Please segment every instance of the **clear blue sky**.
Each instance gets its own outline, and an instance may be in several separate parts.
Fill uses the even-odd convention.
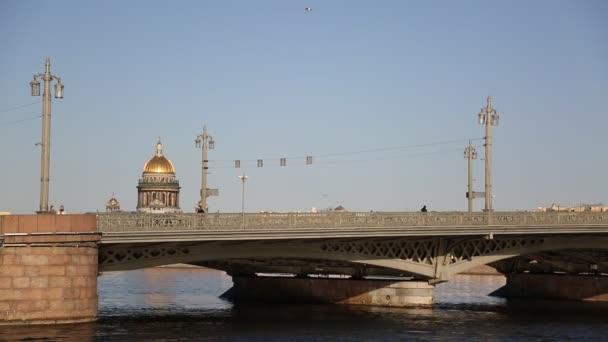
[[[220,197],[209,198],[210,211],[238,212],[241,205],[241,182],[236,176],[244,172],[251,177],[246,186],[246,210],[305,210],[341,204],[349,210],[376,211],[418,210],[424,203],[432,210],[466,210],[466,162],[463,157],[466,139],[483,137],[483,127],[477,123],[477,114],[490,94],[502,119],[494,134],[494,205],[496,210],[529,209],[554,202],[565,205],[608,201],[608,117],[606,102],[608,91],[608,1],[266,1],[1,1],[0,8],[0,142],[3,154],[0,163],[0,210],[28,214],[38,209],[40,174],[40,118],[18,122],[41,114],[41,104],[6,111],[39,100],[28,93],[32,74],[44,71],[44,57],[51,57],[52,71],[65,83],[65,99],[53,100],[50,204],[64,204],[69,212],[103,211],[105,203],[114,192],[125,210],[136,209],[136,186],[146,160],[153,156],[157,137],[161,135],[167,157],[174,162],[180,182],[182,210],[191,213],[199,197],[201,156],[193,141],[206,124],[217,145],[210,153],[210,187],[220,189]],[[483,191],[483,140],[477,140],[476,191]],[[252,160],[265,159],[263,169],[244,161],[244,169],[230,168],[232,159]],[[452,141],[458,142],[416,148],[380,149]],[[306,154],[316,157],[314,165],[303,165]],[[287,167],[277,167],[279,157],[288,157]],[[342,155],[335,154],[376,149],[380,151]],[[483,208],[483,200],[476,200],[476,209]]]

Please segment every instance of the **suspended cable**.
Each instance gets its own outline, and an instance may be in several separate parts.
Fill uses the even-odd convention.
[[[408,145],[388,147],[384,147],[364,150],[330,153],[319,155],[310,154],[303,156],[290,157],[284,156],[277,158],[268,158],[246,159],[224,160],[210,160],[210,162],[217,163],[234,163],[238,161],[240,163],[254,162],[258,163],[260,159],[270,161],[288,159],[300,159],[307,158],[307,164],[310,157],[320,158],[340,156],[354,155],[358,154],[379,152],[403,150],[408,149],[427,147],[457,143],[472,141],[483,140],[483,136],[482,138],[466,139],[462,139],[443,141],[429,143]]]
[[[5,126],[7,126],[23,122],[40,118],[43,116],[41,115],[37,115],[39,116],[24,118],[19,120],[3,122],[0,122],[0,127]]]
[[[330,159],[328,160],[320,157],[314,164],[320,166],[329,166],[333,165],[357,163],[368,162],[392,160],[413,158],[431,155],[453,153],[460,150],[460,147],[458,148],[447,149],[428,152],[402,154],[394,156],[380,157],[361,159]],[[250,163],[242,163],[242,160],[239,168],[257,168],[257,160],[251,160]],[[235,168],[234,166],[210,166],[209,169],[222,169]],[[263,168],[272,167],[282,167],[284,166],[278,163],[274,164],[266,163]],[[298,164],[290,164],[297,167],[304,166],[308,166],[305,164],[296,163]]]
[[[329,156],[336,156],[354,154],[368,153],[385,151],[416,148],[426,147],[449,144],[460,142],[466,142],[470,139],[459,139],[457,140],[442,141],[438,142],[421,144],[401,146],[392,147],[380,148],[365,150],[346,152],[326,154],[318,156],[319,158]],[[476,138],[470,140],[479,140],[484,138]]]
[[[0,110],[0,113],[3,113],[19,109],[34,105],[43,102],[41,101],[37,101],[35,102],[34,102],[17,106],[5,109]]]

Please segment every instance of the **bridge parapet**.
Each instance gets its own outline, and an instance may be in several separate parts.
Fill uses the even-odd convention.
[[[240,215],[236,213],[216,214],[160,214],[110,213],[97,215],[97,230],[101,232],[187,231],[238,230],[277,230],[311,228],[405,228],[428,227],[488,227],[495,226],[508,227],[529,226],[533,227],[583,225],[608,225],[608,212],[592,212],[574,213],[552,212],[548,213],[532,212],[490,212],[484,213],[450,212],[416,213],[408,212],[347,212],[331,213],[265,213]]]

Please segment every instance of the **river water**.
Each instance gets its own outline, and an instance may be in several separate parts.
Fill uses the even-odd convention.
[[[357,306],[304,304],[234,304],[219,297],[232,285],[231,278],[222,272],[195,268],[154,268],[127,272],[108,273],[99,277],[99,320],[93,323],[47,326],[0,326],[0,340],[83,341],[411,341],[608,341],[608,306],[603,303],[587,303],[564,301],[516,301],[493,297],[487,295],[504,284],[504,277],[463,275],[452,281],[438,285],[435,291],[435,305],[431,308],[392,308]]]

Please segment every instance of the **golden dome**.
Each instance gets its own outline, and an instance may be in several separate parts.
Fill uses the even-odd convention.
[[[169,173],[174,174],[175,172],[173,164],[167,159],[163,156],[159,157],[160,156],[155,156],[147,161],[144,167],[144,173]]]
[[[156,148],[157,150],[156,155],[145,163],[143,173],[166,173],[175,174],[175,170],[173,165],[171,161],[164,157],[162,150],[162,145],[160,141],[159,141]]]
[[[106,204],[106,212],[113,212],[120,211],[120,205],[118,201],[114,196],[114,194],[112,194],[112,196],[108,201]]]
[[[120,207],[120,205],[117,199],[114,196],[107,201],[106,207]]]

